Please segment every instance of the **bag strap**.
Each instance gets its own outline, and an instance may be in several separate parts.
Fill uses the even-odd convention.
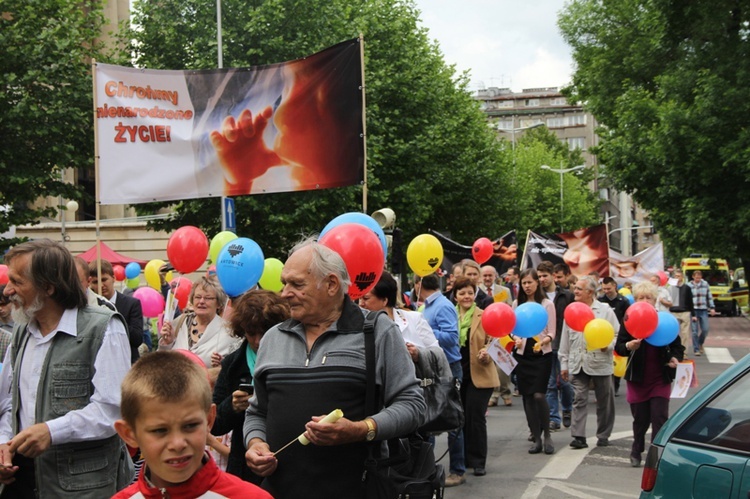
[[[384,313],[383,311],[370,312],[366,315],[363,329],[365,344],[366,378],[365,410],[366,416],[371,416],[377,412],[375,372],[376,368],[375,349],[375,327],[378,317]]]

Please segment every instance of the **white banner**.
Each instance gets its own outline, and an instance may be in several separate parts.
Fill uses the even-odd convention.
[[[661,242],[653,246],[644,250],[632,257],[626,257],[619,253],[611,249],[609,251],[610,275],[621,285],[628,281],[634,284],[646,280],[664,270],[664,265],[663,246]]]

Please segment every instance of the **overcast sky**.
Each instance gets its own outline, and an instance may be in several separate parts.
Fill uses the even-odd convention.
[[[525,88],[562,86],[569,83],[572,67],[570,49],[560,35],[556,22],[558,13],[563,7],[566,0],[415,0],[424,27],[428,28],[430,38],[437,40],[447,64],[455,64],[458,72],[470,70],[471,91],[484,87],[510,87],[514,92]]]

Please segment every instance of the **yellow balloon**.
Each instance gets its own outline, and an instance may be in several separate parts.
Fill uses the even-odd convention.
[[[429,234],[423,234],[414,238],[409,245],[407,249],[407,261],[410,267],[415,274],[421,277],[434,273],[439,269],[443,259],[443,249],[439,240],[435,237]]]
[[[631,290],[629,288],[623,287],[617,292],[621,295],[624,296],[626,296],[632,294]]]
[[[627,357],[623,357],[616,354],[614,356],[614,375],[621,378],[625,375],[627,366]]]
[[[591,351],[603,348],[608,347],[614,338],[614,328],[606,319],[597,318],[592,320],[585,326],[583,334],[587,344],[587,350]]]
[[[158,291],[161,291],[161,283],[159,275],[159,269],[166,263],[162,260],[154,259],[147,263],[144,269],[144,273],[147,284]],[[168,283],[171,281],[173,277],[171,270],[165,277]]]

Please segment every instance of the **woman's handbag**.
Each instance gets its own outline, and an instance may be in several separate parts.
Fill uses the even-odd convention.
[[[420,349],[420,356],[417,368],[417,375],[421,380],[420,385],[423,389],[423,393],[427,407],[423,425],[419,428],[419,432],[423,434],[451,431],[463,427],[464,421],[464,414],[460,394],[460,382],[452,376],[449,365],[442,350],[438,347]]]

